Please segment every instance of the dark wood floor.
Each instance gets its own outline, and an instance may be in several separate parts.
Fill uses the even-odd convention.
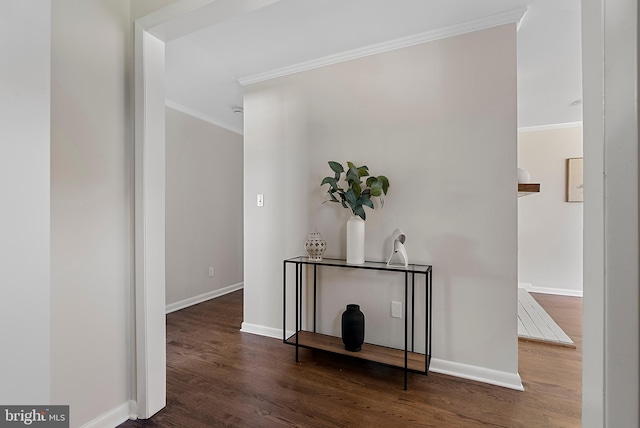
[[[301,363],[294,363],[294,349],[278,340],[239,332],[242,319],[242,290],[234,293],[167,315],[167,407],[150,419],[126,422],[120,427],[268,427],[275,426],[330,427],[393,427],[414,426],[437,427],[580,427],[581,421],[582,298],[532,294],[576,343],[576,349],[523,341],[519,341],[519,371],[525,388],[523,392],[433,373],[428,376],[409,374],[409,391],[402,390],[402,371],[317,351],[301,350]]]

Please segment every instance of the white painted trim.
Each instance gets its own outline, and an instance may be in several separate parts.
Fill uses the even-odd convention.
[[[566,296],[575,297],[583,297],[583,291],[581,290],[562,289],[556,288],[540,287],[536,287],[529,283],[519,283],[519,288],[522,288],[529,292],[546,294]]]
[[[585,200],[583,211],[583,289],[586,295],[583,300],[582,339],[582,428],[601,428],[606,426],[605,417],[605,371],[608,363],[605,357],[605,344],[609,339],[605,329],[606,290],[610,287],[605,286],[607,258],[605,220],[605,211],[608,203],[605,194],[606,169],[605,164],[605,104],[609,96],[605,92],[605,59],[610,53],[610,48],[605,49],[604,40],[605,19],[604,10],[604,0],[583,1],[581,5],[583,116],[584,190]],[[608,69],[616,69],[615,75],[619,75],[623,63],[615,62],[616,66],[609,64]],[[612,342],[615,346],[613,352],[619,352],[620,343]],[[624,3],[619,1],[618,7]]]
[[[243,288],[244,284],[245,283],[241,282],[229,286],[186,299],[166,305],[165,309],[167,314],[192,306],[230,293],[234,292]]]
[[[265,72],[239,78],[238,82],[244,86],[309,70],[355,59],[397,49],[454,36],[507,24],[519,22],[527,11],[527,6],[511,10],[455,25],[447,27],[372,45],[296,64]]]
[[[274,328],[243,322],[241,326],[241,332],[253,334],[273,338],[283,340],[282,330]],[[287,331],[287,337],[290,337],[295,332],[291,331]]]
[[[165,106],[209,123],[240,135],[243,135],[243,129],[236,128],[220,121],[216,119],[211,116],[206,115],[196,110],[182,105],[167,99],[165,99]]]
[[[583,123],[582,120],[578,122],[573,122],[554,124],[536,126],[524,127],[519,127],[517,132],[531,132],[553,130],[571,128],[582,127]]]
[[[429,371],[477,381],[503,387],[524,391],[519,374],[515,374],[474,366],[443,360],[432,358]],[[282,340],[283,339],[282,330],[274,328],[242,322],[242,329],[239,331]],[[287,331],[287,338],[295,332]]]
[[[81,428],[111,428],[117,426],[126,421],[132,419],[137,419],[136,414],[136,403],[133,401],[128,401],[104,413],[83,425]]]
[[[165,169],[164,119],[166,114],[164,104],[164,43],[150,34],[136,22],[134,26],[135,63],[135,269],[136,399],[139,417],[148,418],[166,406],[166,367],[165,294]]]
[[[526,7],[524,12],[516,24],[516,31],[519,32],[522,24],[526,15],[528,11],[528,7]]]
[[[429,371],[442,374],[458,377],[494,385],[517,390],[525,391],[518,373],[511,373],[453,362],[439,359],[432,358]]]

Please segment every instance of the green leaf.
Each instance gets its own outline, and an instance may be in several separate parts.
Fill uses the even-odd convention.
[[[353,189],[349,189],[345,194],[345,197],[348,203],[353,206],[356,202],[357,201],[357,197],[356,197]]]
[[[369,207],[372,209],[374,209],[374,205],[370,198],[362,198],[362,197],[358,199],[358,201],[360,205],[364,205]]]
[[[336,179],[335,179],[332,177],[325,177],[322,181],[321,186],[325,184],[329,184],[330,185],[332,189],[336,189],[338,187]]]
[[[366,214],[362,206],[360,205],[359,205],[354,208],[354,213],[360,217],[364,220],[366,220]]]
[[[380,181],[376,180],[372,185],[370,189],[370,192],[371,196],[376,197],[380,197],[382,194],[382,184]]]
[[[376,177],[382,182],[382,189],[385,195],[387,194],[388,189],[390,186],[390,184],[388,178],[385,176],[380,176]]]
[[[358,168],[358,177],[360,177],[369,176],[368,168],[365,166],[363,166]]]
[[[362,191],[360,183],[361,182],[355,181],[352,184],[352,188],[356,197],[359,197]]]
[[[373,186],[371,185],[377,181],[377,177],[372,176],[368,178],[367,177],[366,184],[369,187]]]
[[[351,169],[355,167],[353,163],[349,161],[347,161],[348,168]]]
[[[351,169],[350,167],[346,174],[346,180],[349,182],[350,186],[353,181],[360,181],[359,179],[358,172],[357,168],[353,167]]]
[[[338,200],[333,193],[329,193],[331,198],[331,201],[334,202],[339,202]]]
[[[340,173],[344,172],[344,167],[343,169],[342,165],[337,162],[333,161],[329,161],[328,163],[331,169],[339,176]]]

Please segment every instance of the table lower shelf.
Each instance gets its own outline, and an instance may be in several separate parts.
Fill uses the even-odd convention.
[[[347,351],[344,347],[341,338],[322,334],[305,331],[298,331],[298,346],[306,348],[316,349],[333,353],[339,354],[403,369],[405,368],[405,355],[404,350],[396,349],[367,343],[363,343],[361,351],[355,352]],[[427,374],[430,357],[423,354],[412,352],[407,352],[407,370],[418,373]],[[292,334],[284,343],[296,346],[296,334]]]

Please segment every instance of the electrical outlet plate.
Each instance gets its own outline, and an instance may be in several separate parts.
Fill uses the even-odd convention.
[[[396,318],[402,318],[402,302],[392,301],[391,304],[391,317]]]
[[[209,277],[213,277],[214,275],[214,269],[213,267],[209,267]]]
[[[264,205],[264,195],[260,194],[258,194],[257,197],[257,206],[259,207],[263,207]]]

